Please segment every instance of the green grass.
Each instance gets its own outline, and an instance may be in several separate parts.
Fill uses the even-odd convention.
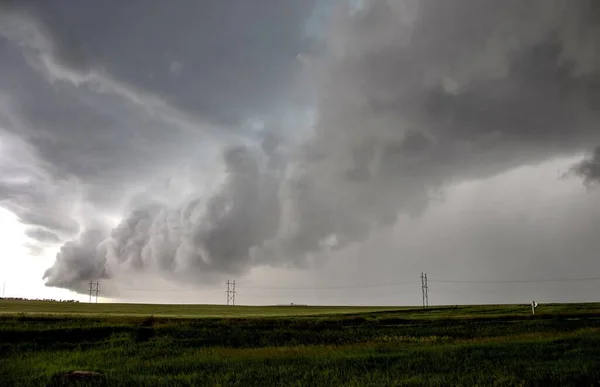
[[[372,312],[394,310],[400,309],[396,307],[309,306],[240,306],[230,307],[222,305],[196,305],[138,304],[116,303],[66,303],[46,301],[26,301],[0,300],[0,315],[20,313],[33,314],[74,315],[138,316],[145,316],[150,315],[168,317],[186,317],[190,318],[209,317],[246,317],[293,316],[302,316]]]
[[[6,300],[0,299],[0,316],[19,314],[33,315],[94,316],[146,316],[188,318],[227,317],[271,317],[310,316],[348,314],[383,313],[394,311],[403,311],[403,318],[462,318],[528,316],[532,313],[529,305],[503,305],[453,306],[443,306],[433,307],[424,314],[422,309],[418,307],[364,306],[241,306],[170,304],[88,303],[66,303],[46,301],[28,301]],[[545,304],[539,307],[536,313],[540,316],[553,316],[563,314],[600,314],[600,303],[585,303],[583,304]]]
[[[73,370],[95,370],[103,372],[109,386],[214,386],[285,386],[498,385],[566,385],[583,386],[600,385],[600,304],[570,304],[542,305],[534,317],[525,305],[502,305],[435,308],[425,311],[413,308],[237,307],[199,306],[181,306],[129,305],[129,314],[122,304],[69,305],[73,309],[56,311],[55,304],[33,303],[24,314],[5,302],[0,307],[5,314],[0,319],[0,386],[45,386],[54,375]],[[193,316],[214,316],[209,318],[193,318]]]

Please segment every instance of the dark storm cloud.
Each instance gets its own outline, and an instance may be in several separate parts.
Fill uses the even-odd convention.
[[[28,45],[18,46],[21,36],[13,31],[20,26],[33,33],[37,30],[27,23],[15,26],[7,22],[6,14],[1,14],[0,31],[6,38],[0,40],[0,72],[11,75],[0,79],[0,130],[5,134],[2,138],[3,152],[0,181],[0,198],[2,205],[18,215],[22,223],[45,228],[69,239],[87,224],[85,216],[98,216],[88,213],[79,217],[77,213],[82,206],[115,211],[131,187],[153,176],[159,176],[181,160],[180,152],[196,146],[199,138],[164,118],[150,115],[142,108],[126,98],[113,94],[91,92],[84,87],[76,87],[67,82],[51,83],[38,72],[41,59]],[[206,125],[198,122],[196,131],[206,137]]]
[[[321,254],[365,239],[374,232],[395,223],[398,213],[420,216],[433,194],[449,183],[492,176],[513,167],[578,153],[599,144],[600,60],[599,8],[597,1],[496,0],[368,0],[355,12],[338,14],[330,30],[326,56],[312,59],[317,88],[315,129],[308,140],[296,148],[282,152],[267,138],[261,151],[230,136],[222,156],[226,179],[213,193],[200,183],[184,200],[150,200],[132,203],[121,223],[111,232],[97,233],[68,243],[46,276],[49,285],[76,288],[83,281],[125,270],[155,269],[203,280],[202,274],[241,273],[256,264],[306,266]],[[66,4],[59,2],[32,2],[23,8],[33,27],[26,35],[18,28],[0,29],[12,59],[1,63],[5,71],[29,82],[21,89],[17,80],[0,80],[13,93],[21,127],[27,126],[27,140],[54,169],[51,182],[71,174],[85,187],[86,196],[97,208],[122,198],[132,185],[147,186],[149,177],[160,165],[164,176],[178,169],[184,154],[207,153],[212,143],[197,146],[202,139],[218,137],[218,131],[204,123],[235,124],[273,113],[288,105],[300,53],[308,49],[304,28],[313,4],[307,2],[247,1],[182,2],[177,8],[163,1],[138,1],[124,3]],[[187,165],[203,173],[200,163]]]
[[[332,34],[330,58],[325,61],[320,86],[316,133],[310,142],[300,171],[301,183],[289,193],[295,227],[278,245],[285,245],[278,253],[317,251],[328,238],[343,247],[345,241],[361,240],[375,229],[394,223],[399,212],[419,215],[429,203],[431,195],[446,183],[492,176],[513,167],[580,152],[600,142],[598,103],[600,99],[600,30],[598,26],[600,8],[595,1],[501,1],[457,0],[451,1],[366,1],[363,7],[351,16],[343,15]]]
[[[189,131],[206,132],[206,121],[230,123],[265,114],[284,98],[292,83],[297,55],[308,47],[302,30],[312,8],[312,1],[284,2],[266,0],[262,1],[180,1],[176,7],[162,1],[104,2],[6,2],[1,31],[5,38],[0,44],[3,53],[2,72],[13,76],[3,78],[1,89],[9,90],[19,112],[26,118],[32,139],[42,156],[63,173],[70,173],[88,180],[99,179],[104,183],[143,174],[154,167],[145,162],[148,158],[169,157],[198,134],[182,133],[181,123],[172,121],[184,117],[172,109],[165,112],[164,101],[171,107],[184,110],[204,121],[185,122]],[[47,80],[36,76],[33,71],[41,69],[51,79],[67,80],[77,84],[89,84],[94,89],[120,95],[129,102],[72,88],[60,83],[48,84]],[[144,109],[153,109],[158,116],[150,117]],[[134,110],[136,103],[145,108]]]
[[[53,44],[51,54],[58,63],[80,74],[101,70],[133,86],[159,95],[171,104],[210,121],[240,122],[253,115],[262,115],[285,106],[280,103],[289,92],[299,65],[297,55],[309,49],[305,26],[314,6],[314,1],[290,1],[268,0],[251,1],[237,0],[212,0],[208,1],[180,0],[175,4],[157,0],[136,0],[126,2],[82,2],[60,1],[47,2],[25,1],[23,6],[37,17],[51,37]]]
[[[178,124],[170,121],[166,112],[160,111],[165,115],[149,115],[146,110],[123,97],[100,93],[90,93],[88,89],[73,87],[67,83],[50,83],[44,78],[39,76],[34,67],[27,65],[32,59],[5,40],[0,40],[0,50],[7,55],[0,63],[0,71],[13,76],[0,79],[0,86],[9,96],[3,113],[12,115],[12,119],[3,129],[24,138],[34,148],[39,159],[48,165],[46,173],[57,179],[74,177],[90,187],[100,186],[100,193],[90,192],[96,200],[106,199],[111,195],[121,195],[121,192],[107,192],[106,185],[116,185],[134,182],[151,174],[159,174],[178,158],[172,156],[202,140],[209,140],[212,136],[211,127],[202,122]]]
[[[180,1],[176,7],[161,1],[82,3],[63,2],[5,1],[0,6],[0,72],[11,75],[0,79],[0,99],[0,130],[18,136],[33,149],[34,157],[20,162],[19,183],[12,179],[1,179],[0,190],[2,204],[17,214],[22,223],[39,226],[67,236],[86,228],[84,220],[71,218],[65,208],[79,207],[82,202],[100,212],[118,212],[130,193],[148,185],[148,181],[179,173],[185,168],[200,170],[213,160],[223,143],[244,143],[246,133],[235,133],[235,127],[219,128],[273,112],[284,105],[298,68],[297,55],[309,46],[303,28],[312,11],[313,2]],[[80,194],[77,198],[63,195],[54,188],[67,179]]]
[[[207,197],[194,195],[175,207],[155,201],[132,203],[132,209],[110,233],[102,238],[90,238],[85,233],[83,238],[67,243],[70,247],[57,255],[55,264],[46,274],[49,285],[76,289],[84,281],[100,274],[109,275],[125,270],[143,271],[148,270],[176,274],[179,279],[186,279],[193,282],[209,282],[222,273],[242,273],[253,264],[249,249],[260,244],[267,238],[274,236],[279,226],[279,203],[277,196],[280,178],[278,172],[282,166],[276,138],[268,135],[263,142],[263,158],[259,151],[240,146],[226,148],[223,157],[226,168],[226,177],[221,186]],[[82,269],[76,267],[81,258]],[[82,255],[93,252],[92,257]],[[262,160],[263,168],[258,164]],[[101,239],[100,247],[96,247]]]

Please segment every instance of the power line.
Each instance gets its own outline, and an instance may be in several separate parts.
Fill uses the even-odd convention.
[[[395,282],[379,284],[348,285],[332,286],[316,286],[312,287],[306,286],[302,287],[256,286],[247,286],[237,284],[235,285],[245,290],[298,290],[302,291],[319,290],[337,290],[354,289],[381,288],[399,286],[418,283],[415,281],[407,281],[403,282]],[[534,283],[557,282],[590,281],[600,281],[600,277],[582,277],[576,278],[535,279],[503,280],[462,280],[446,279],[432,280],[431,283],[438,283],[491,284],[514,283]],[[192,292],[197,293],[199,289],[171,289],[127,288],[118,288],[121,290],[149,292],[175,292],[179,293],[186,292]],[[425,272],[424,274],[423,282],[425,282]],[[429,290],[427,283],[427,291]],[[231,281],[230,286],[233,286]]]
[[[247,286],[241,285],[242,289],[253,290],[324,290],[347,289],[379,288],[404,285],[409,284],[414,284],[416,281],[407,281],[407,282],[361,285],[350,285],[327,287],[269,287]],[[197,292],[197,289],[156,289],[134,288],[118,288],[121,290],[137,291],[158,292]],[[239,284],[235,285],[239,287]]]
[[[376,288],[396,286],[410,284],[414,284],[416,281],[410,281],[406,282],[394,283],[380,284],[358,285],[332,286],[334,287],[261,287],[245,286],[241,286],[245,289],[275,290],[323,290],[346,289],[353,289],[372,288]]]
[[[511,280],[434,280],[431,282],[438,283],[495,283],[532,283],[555,282],[560,282],[583,281],[596,281],[600,280],[600,277],[584,277],[582,278],[561,278],[549,279]]]
[[[136,291],[153,292],[175,292],[179,293],[184,292],[198,292],[198,290],[196,289],[154,289],[134,288],[117,288],[120,290]]]

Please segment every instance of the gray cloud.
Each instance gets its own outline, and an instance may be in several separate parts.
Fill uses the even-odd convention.
[[[303,26],[313,7],[312,2],[284,3],[266,0],[250,3],[237,1],[181,2],[176,8],[159,1],[136,2],[126,5],[103,3],[82,7],[78,4],[4,1],[0,6],[0,72],[11,75],[0,80],[0,131],[26,145],[29,158],[19,156],[9,172],[18,178],[6,178],[3,164],[0,185],[1,204],[17,214],[23,224],[43,227],[67,239],[87,228],[88,218],[119,214],[132,194],[168,177],[181,183],[167,191],[171,205],[184,194],[176,190],[202,191],[207,171],[224,145],[246,143],[251,137],[237,128],[247,119],[272,113],[283,106],[297,69],[296,55],[310,43],[304,36]],[[8,150],[15,154],[19,148],[12,139]]]
[[[334,31],[330,57],[324,64],[318,107],[319,121],[302,165],[303,175],[302,188],[294,192],[302,197],[291,200],[298,207],[293,240],[301,244],[300,251],[314,251],[328,236],[335,235],[339,241],[360,239],[378,227],[393,224],[399,211],[420,214],[428,204],[430,192],[450,182],[491,176],[511,168],[579,152],[600,141],[597,123],[600,118],[596,106],[600,98],[600,54],[595,48],[600,38],[600,31],[597,26],[598,8],[596,2],[494,1],[461,0],[444,2],[426,1],[367,1],[363,8],[350,17],[343,17]]]
[[[226,130],[217,130],[206,122],[237,123],[250,117],[263,115],[284,97],[290,87],[296,55],[306,47],[302,28],[312,9],[312,2],[288,3],[266,0],[251,3],[241,1],[181,2],[176,8],[159,1],[133,2],[125,6],[116,3],[76,5],[59,2],[4,2],[0,31],[4,38],[0,43],[4,58],[0,70],[14,76],[3,78],[1,88],[10,92],[15,110],[24,118],[16,128],[5,128],[26,135],[42,156],[61,173],[75,175],[91,185],[103,185],[136,179],[156,172],[157,164],[173,164],[174,155],[190,151],[191,145],[221,137]],[[168,70],[174,61],[189,70],[174,79]],[[103,27],[110,24],[110,32]],[[156,163],[147,163],[150,158]]]
[[[589,277],[600,268],[600,264],[595,257],[600,244],[597,235],[600,213],[598,205],[600,197],[596,192],[586,194],[574,180],[557,180],[553,165],[568,165],[571,159],[536,166],[519,168],[492,178],[458,184],[448,188],[445,202],[432,203],[417,220],[402,215],[393,228],[373,235],[364,243],[350,245],[338,254],[334,255],[325,269],[314,275],[321,286],[344,284],[363,285],[411,282],[403,286],[319,292],[319,296],[313,298],[311,292],[294,292],[299,296],[306,295],[311,301],[331,304],[342,302],[388,303],[392,305],[416,305],[421,301],[419,275],[422,270],[428,273],[430,284],[430,302],[443,304],[508,302],[525,303],[529,297],[550,302],[576,302],[595,299],[596,281],[575,281],[535,283],[436,283],[440,280],[534,280]]]
[[[250,249],[275,234],[279,226],[279,203],[277,196],[280,179],[278,172],[283,166],[276,138],[268,134],[262,144],[262,152],[239,146],[226,148],[223,155],[226,172],[226,178],[218,189],[205,197],[196,194],[174,208],[150,198],[137,197],[131,205],[131,212],[104,238],[91,238],[87,235],[67,245],[76,247],[61,250],[52,269],[46,273],[47,283],[52,286],[76,288],[88,279],[98,275],[109,275],[127,270],[161,272],[167,276],[174,272],[178,278],[194,282],[213,282],[221,273],[242,273],[251,267]],[[93,256],[82,258],[83,254],[94,252]],[[93,261],[98,266],[90,266]],[[77,267],[79,261],[82,268]]]
[[[311,132],[298,136],[294,127],[279,128],[282,145],[268,136],[259,151],[257,133],[246,124],[255,118],[282,123],[285,109],[298,108],[292,100],[299,70],[298,55],[311,49],[305,30],[313,3],[272,1],[184,2],[176,8],[159,1],[72,6],[54,2],[32,2],[14,9],[28,34],[10,24],[0,24],[0,53],[7,52],[9,60],[0,62],[0,70],[16,77],[0,80],[2,90],[11,91],[13,121],[5,117],[4,131],[18,135],[37,152],[33,171],[41,170],[49,183],[43,193],[62,181],[74,181],[93,214],[126,214],[113,231],[97,232],[82,220],[91,214],[74,214],[83,237],[67,243],[46,275],[48,285],[78,289],[82,281],[123,271],[156,271],[193,281],[209,281],[224,273],[243,273],[257,265],[306,267],[321,264],[326,253],[368,239],[373,233],[393,225],[401,212],[420,217],[435,194],[451,183],[493,176],[511,168],[585,151],[600,141],[598,104],[600,100],[599,6],[593,1],[447,0],[366,1],[357,12],[337,14],[329,28],[325,53],[312,59],[316,90],[316,120]],[[31,214],[18,214],[22,220],[55,232],[60,226],[29,219],[38,214],[55,221],[65,221],[31,198],[39,182],[22,189],[12,180],[0,187],[8,208],[27,208]],[[206,179],[216,164],[226,171],[222,183],[212,192]],[[171,182],[160,189],[144,188],[169,176]],[[132,192],[146,192],[131,201]]]
[[[106,278],[107,275],[103,258],[104,248],[102,244],[106,236],[106,232],[101,228],[90,228],[82,233],[78,239],[64,244],[57,255],[54,265],[44,273],[44,277],[47,281],[47,285],[51,286],[62,287],[85,292],[85,282],[81,279],[93,279]]]
[[[28,237],[43,243],[60,243],[62,239],[60,236],[53,232],[43,228],[30,228],[25,231],[25,233]]]
[[[77,201],[78,193],[73,181],[56,179],[45,169],[53,169],[42,162],[35,149],[16,136],[0,136],[2,152],[0,156],[0,204],[17,215],[23,223],[39,228],[44,228],[63,237],[71,237],[79,232],[79,223],[74,217],[72,206]]]
[[[581,177],[584,179],[584,184],[589,186],[600,183],[600,147],[597,147],[589,158],[587,158],[578,163],[571,168],[571,173]]]
[[[289,92],[298,66],[297,55],[309,49],[310,41],[304,31],[306,22],[314,7],[314,1],[284,2],[273,0],[261,0],[250,3],[242,0],[179,1],[176,7],[158,0],[145,1],[135,0],[125,5],[119,3],[75,4],[68,2],[23,2],[21,9],[28,12],[41,22],[42,27],[53,40],[48,54],[59,64],[83,76],[101,70],[134,87],[150,91],[169,101],[172,105],[214,122],[240,122],[252,115],[261,115],[286,106],[279,103]]]

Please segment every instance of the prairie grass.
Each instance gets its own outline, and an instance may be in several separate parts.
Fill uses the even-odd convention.
[[[547,305],[534,316],[528,314],[525,306],[476,306],[453,308],[433,308],[427,311],[408,308],[400,308],[358,312],[352,307],[343,315],[339,309],[326,315],[273,316],[272,311],[260,318],[258,308],[251,317],[242,317],[248,310],[234,317],[214,317],[215,309],[206,312],[212,318],[179,318],[156,314],[151,316],[88,314],[55,314],[48,308],[42,313],[8,313],[0,318],[0,386],[44,386],[56,375],[75,370],[99,371],[103,373],[108,386],[321,386],[505,385],[540,386],[564,385],[585,386],[600,385],[600,309],[597,304],[576,305]]]

